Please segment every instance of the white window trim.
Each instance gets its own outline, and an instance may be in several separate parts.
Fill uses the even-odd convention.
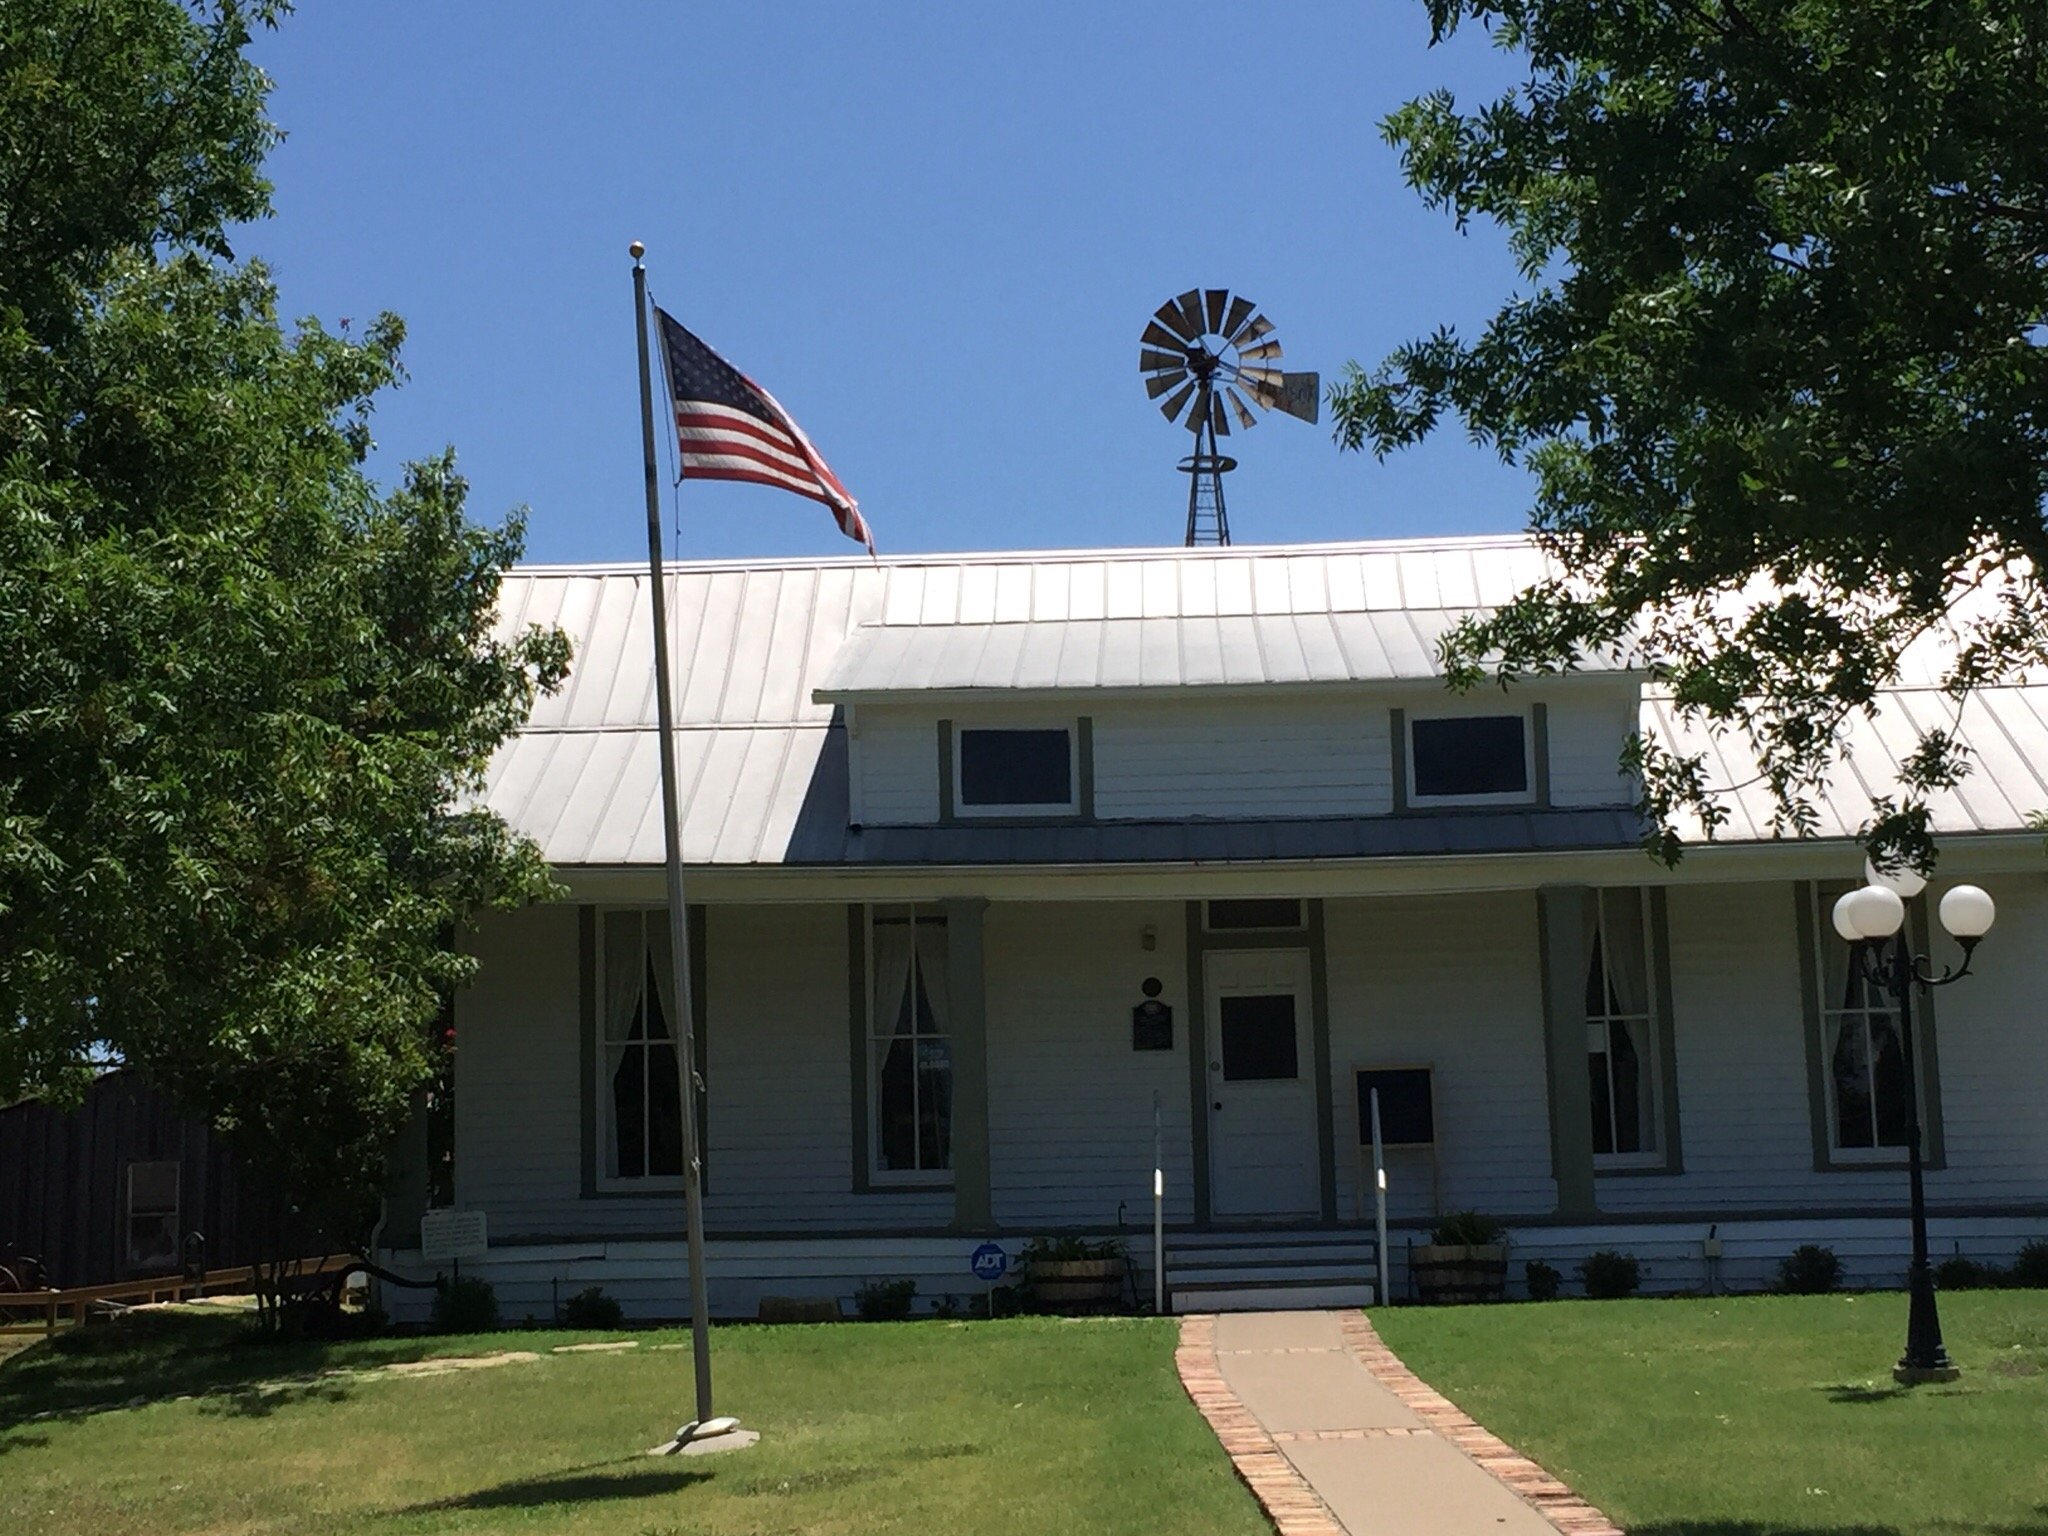
[[[1669,1167],[1670,1157],[1667,1145],[1664,1065],[1657,1012],[1661,981],[1658,971],[1650,893],[1645,887],[1634,890],[1640,909],[1646,1008],[1638,1013],[1588,1015],[1588,1048],[1590,1053],[1592,1026],[1614,1022],[1641,1024],[1639,1047],[1644,1054],[1649,1091],[1649,1127],[1651,1146],[1646,1150],[1630,1153],[1616,1152],[1592,1154],[1596,1171],[1659,1170]],[[1605,920],[1605,899],[1612,891],[1597,888],[1591,893],[1596,905],[1596,920],[1603,961],[1609,952]]]
[[[879,1046],[887,1037],[877,1036],[875,998],[877,983],[874,934],[876,922],[874,905],[864,908],[863,930],[865,947],[863,974],[867,979],[865,990],[865,1055],[864,1088],[866,1099],[867,1180],[871,1189],[951,1189],[955,1183],[954,1169],[891,1169],[883,1167],[881,1150]],[[920,908],[914,903],[908,906],[910,924],[920,920]],[[946,1040],[950,1046],[953,1036],[949,1028],[946,1033],[921,1038]]]
[[[1406,712],[1403,724],[1406,789],[1406,803],[1411,807],[1524,806],[1537,804],[1537,771],[1533,714],[1530,704],[1506,705],[1489,700],[1449,704],[1433,704],[1427,713]],[[1526,788],[1522,791],[1464,795],[1425,794],[1418,791],[1414,749],[1415,727],[1419,721],[1515,716],[1521,720]]]
[[[954,720],[952,728],[952,806],[955,819],[1010,818],[1052,818],[1077,816],[1080,812],[1081,781],[1080,730],[1078,718],[986,721]],[[1069,751],[1069,798],[1064,802],[987,805],[966,803],[962,780],[962,760],[965,736],[968,732],[1045,731],[1058,730],[1066,733]]]
[[[609,973],[606,946],[607,917],[620,911],[635,913],[641,920],[644,945],[646,922],[665,909],[645,907],[599,908],[596,925],[595,972],[599,992],[592,1026],[595,1069],[592,1073],[596,1138],[594,1190],[605,1193],[629,1192],[676,1193],[683,1191],[687,1182],[683,1174],[628,1176],[609,1173],[605,1154],[613,1109],[610,1093],[610,1046],[615,1043],[606,1037],[607,1001],[603,991]],[[670,1023],[671,1046],[680,1051],[674,1021]]]

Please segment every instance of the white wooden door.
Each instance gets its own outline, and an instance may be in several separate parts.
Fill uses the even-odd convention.
[[[1272,1219],[1313,1216],[1320,1212],[1308,956],[1298,949],[1211,952],[1205,959],[1205,990],[1211,1211],[1217,1219]]]

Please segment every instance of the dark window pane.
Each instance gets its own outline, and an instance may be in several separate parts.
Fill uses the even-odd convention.
[[[1207,927],[1211,930],[1299,929],[1303,926],[1301,902],[1291,899],[1228,899],[1209,901],[1207,909]]]
[[[1595,1154],[1608,1154],[1615,1150],[1611,1110],[1610,1085],[1607,1056],[1604,1052],[1594,1051],[1588,1057],[1591,1100],[1593,1150]]]
[[[1528,775],[1524,747],[1524,721],[1520,715],[1416,719],[1410,724],[1414,774],[1412,793],[1418,796],[1468,796],[1527,793]]]
[[[906,1037],[899,1037],[881,1046],[877,1075],[877,1131],[880,1167],[886,1170],[914,1170],[917,1166],[917,1130],[914,1042]]]
[[[1836,1105],[1838,1144],[1845,1148],[1866,1148],[1872,1145],[1870,1082],[1862,1018],[1851,1016],[1840,1021],[1831,1063]]]
[[[1219,999],[1223,1075],[1226,1081],[1292,1079],[1298,1076],[1294,994],[1230,996]]]
[[[1585,1003],[1585,1009],[1589,1018],[1599,1017],[1621,1010],[1609,1007],[1610,991],[1607,980],[1601,939],[1596,929],[1593,936],[1588,963]]]
[[[654,1176],[680,1176],[682,1172],[682,1134],[680,1104],[680,1087],[676,1049],[672,1044],[650,1046],[645,1052],[648,1076],[647,1155],[647,1174]]]
[[[960,796],[964,806],[1065,806],[1073,802],[1070,733],[1063,729],[966,729],[959,732]]]
[[[922,1039],[917,1042],[918,1082],[918,1131],[919,1167],[929,1170],[949,1168],[950,1164],[950,1131],[952,1078],[949,1044],[943,1039]]]
[[[646,1053],[639,1045],[621,1048],[619,1063],[612,1076],[613,1124],[617,1163],[614,1173],[619,1177],[641,1177],[645,1171],[645,1121]],[[638,1038],[641,1026],[636,1014],[633,1037]]]
[[[1908,1147],[1910,1140],[1905,1065],[1895,1018],[1872,1017],[1870,1025],[1874,1056],[1872,1064],[1873,1090],[1877,1127],[1877,1145],[1885,1147]]]
[[[1614,1123],[1613,1152],[1634,1153],[1644,1150],[1643,1120],[1644,1108],[1641,1090],[1642,1063],[1633,1038],[1633,1025],[1614,1020],[1608,1025],[1609,1048],[1612,1066]]]

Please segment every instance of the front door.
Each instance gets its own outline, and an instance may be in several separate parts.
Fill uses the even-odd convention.
[[[1214,951],[1205,957],[1206,1026],[1211,1209],[1217,1219],[1272,1219],[1315,1216],[1319,1211],[1309,968],[1305,950]]]

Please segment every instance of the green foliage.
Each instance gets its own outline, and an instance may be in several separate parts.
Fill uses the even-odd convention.
[[[1641,1265],[1635,1257],[1612,1250],[1599,1250],[1590,1254],[1577,1265],[1576,1269],[1588,1298],[1604,1300],[1633,1296],[1639,1290],[1641,1281]]]
[[[1821,1245],[1806,1244],[1797,1248],[1780,1263],[1778,1277],[1778,1290],[1790,1294],[1811,1295],[1831,1292],[1840,1286],[1844,1266],[1832,1249]]]
[[[0,1021],[0,1100],[25,1091],[63,1097],[109,1057],[132,1064],[227,1133],[275,1194],[274,1244],[292,1248],[315,1226],[340,1243],[366,1236],[384,1143],[433,1067],[430,1028],[442,999],[472,973],[452,936],[478,906],[524,902],[552,888],[538,852],[468,801],[493,750],[567,669],[562,635],[494,632],[500,575],[521,549],[521,517],[493,529],[468,522],[451,452],[411,466],[388,494],[364,473],[373,396],[400,378],[401,323],[383,315],[352,337],[308,320],[282,326],[268,272],[231,256],[226,231],[269,212],[262,157],[276,137],[247,41],[279,8],[240,0],[24,0],[0,10]]]
[[[1534,1301],[1550,1301],[1556,1299],[1561,1291],[1562,1275],[1556,1268],[1541,1260],[1529,1260],[1525,1265],[1525,1282],[1529,1297]]]
[[[1998,1266],[1956,1254],[1942,1260],[1934,1266],[1934,1278],[1937,1289],[1941,1291],[1960,1291],[1997,1288],[2005,1281],[2005,1273]]]
[[[500,1310],[494,1288],[488,1281],[475,1277],[459,1277],[443,1283],[437,1288],[432,1309],[433,1326],[439,1332],[468,1334],[494,1331],[500,1324]]]
[[[1432,1243],[1443,1246],[1489,1246],[1505,1242],[1508,1228],[1497,1219],[1474,1210],[1463,1210],[1448,1213],[1438,1221],[1432,1232]]]
[[[2021,1287],[2048,1288],[2048,1239],[2033,1239],[2021,1247],[2008,1273],[2013,1284]]]
[[[1443,90],[1407,103],[1382,124],[1411,184],[1430,205],[1503,227],[1528,285],[1474,335],[1441,328],[1332,390],[1339,442],[1385,455],[1459,417],[1470,437],[1536,473],[1535,532],[1568,572],[1449,635],[1443,659],[1457,684],[1566,669],[1590,648],[1613,647],[1654,670],[1684,721],[1722,725],[1754,746],[1783,831],[1811,828],[1819,780],[1839,754],[1839,729],[1888,682],[1906,645],[1967,602],[1946,684],[1959,695],[2048,658],[2043,489],[2048,480],[2048,158],[2048,12],[1987,0],[1904,6],[1852,0],[1427,0],[1436,38],[1473,23],[1527,64],[1527,79],[1496,100],[1465,111]],[[1950,729],[1923,723],[1897,795],[1873,796],[1864,837],[1881,864],[1931,862],[1927,799],[1969,768]],[[1636,740],[1626,761],[1643,777],[1652,851],[1675,862],[1688,819],[1710,838],[1728,814],[1707,757]]]
[[[1126,1257],[1127,1249],[1123,1240],[1112,1238],[1092,1241],[1078,1236],[1064,1236],[1055,1238],[1036,1238],[1027,1243],[1021,1251],[1017,1265],[1027,1268],[1034,1263],[1116,1260]]]
[[[622,1305],[615,1299],[606,1295],[601,1287],[593,1285],[569,1297],[562,1305],[561,1321],[565,1327],[589,1330],[610,1330],[619,1328],[624,1320]]]
[[[909,1317],[918,1286],[914,1279],[905,1277],[893,1280],[872,1280],[865,1282],[855,1290],[856,1314],[864,1320],[901,1320]]]

